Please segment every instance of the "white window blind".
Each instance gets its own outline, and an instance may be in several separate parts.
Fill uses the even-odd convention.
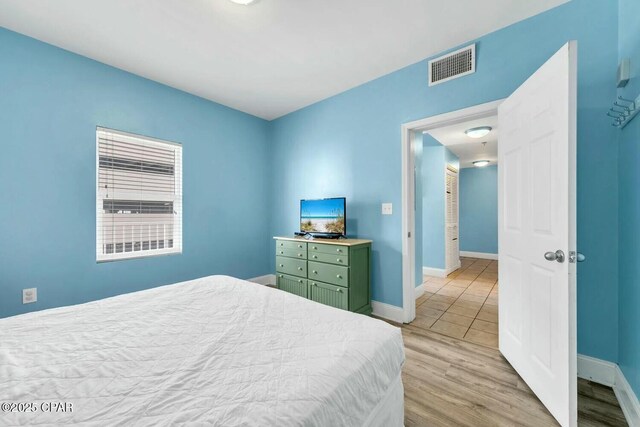
[[[96,165],[97,173],[96,211],[97,215],[97,261],[108,261],[182,252],[182,148],[179,144],[163,141],[103,128],[98,128],[96,133],[97,147]]]

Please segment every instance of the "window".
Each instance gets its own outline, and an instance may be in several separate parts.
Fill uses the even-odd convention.
[[[176,253],[181,253],[182,247],[182,145],[98,127],[96,134],[97,146],[97,192],[96,209],[97,261],[107,261]]]

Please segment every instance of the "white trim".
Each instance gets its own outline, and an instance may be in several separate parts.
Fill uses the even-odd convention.
[[[263,285],[275,285],[276,283],[276,275],[274,274],[267,274],[269,275],[265,275],[248,279],[247,280],[247,281]]]
[[[403,323],[403,309],[400,307],[372,300],[371,302],[372,308],[372,314],[376,316],[380,317],[399,323]]]
[[[424,293],[425,292],[424,287],[424,282],[416,287],[415,288],[415,299],[417,299],[421,297]]]
[[[497,114],[497,109],[503,100],[498,100],[472,107],[422,119],[401,125],[401,148],[402,214],[402,263],[403,315],[404,323],[410,323],[415,317],[415,246],[414,242],[415,230],[415,213],[414,208],[415,204],[414,161],[414,147],[417,142],[416,134],[420,134],[424,131],[434,128],[456,124],[470,120],[489,117]]]
[[[586,379],[606,386],[613,387],[615,383],[615,378],[616,364],[608,361],[603,360],[580,354],[577,356],[577,373],[579,378]]]
[[[475,252],[469,251],[460,251],[460,256],[462,257],[466,257],[482,259],[494,260],[498,260],[498,254],[490,253]]]
[[[615,365],[615,372],[616,374],[615,379],[614,392],[617,398],[621,408],[630,427],[640,427],[640,403],[636,395],[628,382],[619,366]]]
[[[422,271],[423,275],[427,275],[440,278],[446,278],[448,274],[446,270],[444,269],[427,267],[423,266]]]
[[[637,397],[625,377],[622,371],[618,365],[614,363],[584,355],[578,354],[577,359],[578,377],[585,379],[607,386],[612,387],[621,408],[630,427],[640,427],[640,404]]]

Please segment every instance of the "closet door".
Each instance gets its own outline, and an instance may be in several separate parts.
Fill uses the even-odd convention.
[[[445,247],[446,269],[448,273],[459,268],[460,263],[459,258],[459,236],[458,231],[459,227],[458,218],[459,214],[458,199],[458,170],[448,164],[446,171],[445,180],[446,184],[445,229]]]

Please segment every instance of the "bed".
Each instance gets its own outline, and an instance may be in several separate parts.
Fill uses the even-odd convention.
[[[212,276],[199,279],[118,296],[84,304],[41,311],[0,320],[0,402],[10,402],[14,407],[3,406],[0,418],[1,425],[73,424],[94,425],[154,425],[203,424],[225,426],[403,426],[403,389],[400,374],[405,355],[400,330],[382,321],[326,306],[271,288],[226,276]]]

